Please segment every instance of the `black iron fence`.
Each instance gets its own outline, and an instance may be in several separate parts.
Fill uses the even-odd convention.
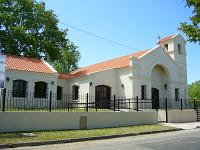
[[[200,109],[200,100],[193,99],[189,99],[188,102],[189,108],[191,108],[195,110]]]
[[[50,92],[42,97],[35,96],[35,93],[26,93],[21,96],[18,94],[4,90],[2,90],[0,98],[0,109],[2,112],[9,111],[45,111],[49,112],[56,111],[81,112],[81,111],[86,112],[97,111],[95,112],[108,111],[122,111],[126,112],[135,111],[156,111],[159,109],[173,109],[181,109],[179,110],[188,109],[196,109],[200,108],[200,100],[191,100],[181,99],[177,101],[168,99],[160,99],[159,104],[155,105],[154,99],[140,99],[137,97],[132,98],[130,97],[122,97],[114,95],[109,97],[104,97],[103,94],[98,97],[92,95],[86,94],[80,94],[77,96],[66,94],[62,94],[56,95],[58,94]]]
[[[49,111],[47,112],[56,111],[61,111],[78,112],[83,111],[87,112],[92,111],[126,111],[141,111],[145,110],[147,111],[152,109],[152,101],[151,99],[147,99],[143,100],[138,98],[138,97],[133,98],[127,97],[120,97],[115,95],[108,97],[104,97],[104,95],[97,97],[87,94],[79,94],[77,98],[75,100],[75,96],[67,94],[56,95],[58,94],[50,92],[45,96],[41,97],[37,97],[32,93],[27,93],[22,95],[24,96],[20,96],[20,94],[15,94],[15,93],[3,90],[1,93],[0,100],[0,110],[4,112],[7,111]]]

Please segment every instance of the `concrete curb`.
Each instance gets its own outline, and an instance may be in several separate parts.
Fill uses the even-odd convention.
[[[152,134],[161,133],[177,131],[184,130],[182,129],[176,128],[178,129],[173,129],[157,131],[149,131],[138,133],[125,134],[119,135],[102,136],[96,137],[92,137],[76,139],[59,140],[50,141],[36,142],[23,143],[9,144],[0,144],[0,149],[9,148],[23,147],[34,146],[48,145],[53,144],[62,144],[66,143],[81,142],[93,140],[98,140],[107,139],[123,137],[133,136],[142,135]]]

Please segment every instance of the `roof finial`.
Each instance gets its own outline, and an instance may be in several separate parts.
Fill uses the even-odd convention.
[[[158,42],[156,43],[160,44],[161,36],[159,35],[157,36]]]
[[[158,40],[161,40],[161,36],[159,34],[157,37]]]

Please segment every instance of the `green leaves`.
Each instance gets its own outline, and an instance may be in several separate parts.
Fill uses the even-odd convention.
[[[183,31],[188,37],[188,41],[198,43],[200,44],[200,28],[196,27],[193,25],[189,24],[185,22],[183,23],[181,23],[181,27],[179,29]]]
[[[192,7],[194,9],[193,12],[193,16],[189,18],[191,22],[190,24],[189,24],[185,22],[180,23],[180,25],[179,30],[183,31],[187,36],[188,37],[188,41],[193,42],[200,44],[200,1],[198,0],[186,0],[187,5],[188,7]]]
[[[59,69],[58,71],[63,70],[61,71],[69,72],[69,70],[73,70],[74,67],[77,67],[77,63],[79,59],[79,53],[76,46],[67,39],[67,30],[60,30],[58,27],[58,20],[56,16],[52,10],[46,10],[44,1],[39,3],[34,0],[0,0],[0,51],[3,51],[8,54],[19,55],[23,54],[26,56],[35,57],[39,58],[41,53],[45,54],[46,58],[49,62],[59,62],[59,64],[52,63],[56,66],[60,65],[63,67],[69,69]]]
[[[64,73],[68,73],[78,68],[78,64],[77,63],[80,58],[80,54],[76,49],[78,48],[72,43],[68,43],[68,46],[64,48],[61,54],[61,59],[56,61],[52,62],[52,64],[55,68],[58,71]]]
[[[198,81],[197,81],[193,83],[190,85],[189,84],[188,91],[190,100],[191,99],[200,99],[200,80]]]

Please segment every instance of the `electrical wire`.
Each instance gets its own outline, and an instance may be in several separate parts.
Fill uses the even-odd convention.
[[[114,43],[113,44],[121,46],[126,48],[134,50],[132,49],[134,49],[133,47],[126,44],[125,44],[112,40],[99,35],[92,33],[74,26],[61,22],[59,22],[65,26],[69,27],[76,30],[89,35],[102,40],[106,41],[110,43]],[[193,68],[200,69],[200,66],[197,66],[191,65],[187,63],[177,62],[180,64],[182,64]],[[162,56],[150,53],[148,54],[154,56],[157,58],[157,57],[165,59],[168,61],[170,60],[170,61],[172,60],[165,58],[167,57],[162,57]]]

